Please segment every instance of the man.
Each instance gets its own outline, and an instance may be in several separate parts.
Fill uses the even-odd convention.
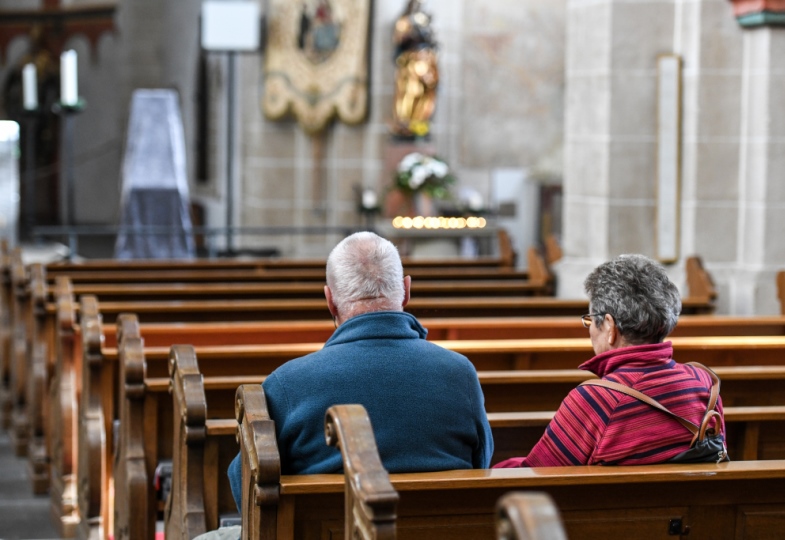
[[[268,376],[263,385],[271,418],[275,421],[283,474],[337,473],[342,470],[340,451],[325,444],[323,426],[325,410],[335,404],[360,403],[368,410],[383,464],[389,472],[412,472],[489,467],[493,443],[484,407],[484,399],[474,366],[465,357],[426,341],[427,332],[412,315],[402,311],[410,299],[411,277],[403,275],[402,263],[394,245],[373,233],[361,232],[347,237],[334,248],[327,261],[325,296],[337,328],[322,350],[288,362]],[[239,509],[241,494],[241,469],[238,455],[228,469],[233,494]]]

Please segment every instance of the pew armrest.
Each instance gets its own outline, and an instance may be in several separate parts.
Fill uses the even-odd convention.
[[[339,447],[341,451],[346,484],[345,489],[345,528],[347,537],[378,540],[395,538],[396,534],[395,524],[397,507],[399,496],[390,482],[389,475],[382,465],[369,417],[364,407],[360,405],[335,405],[327,410],[325,420],[325,437],[328,445]]]
[[[497,503],[496,512],[497,534],[498,540],[567,540],[567,538],[557,506],[549,495],[544,492],[511,492],[501,497]]]
[[[242,531],[242,539],[275,539],[277,535],[277,520],[280,486],[281,469],[274,422],[270,418],[263,389],[260,384],[244,384],[239,387],[235,396],[235,414],[238,425],[237,439],[240,445],[240,451],[242,483],[242,495],[241,512],[243,524]]]

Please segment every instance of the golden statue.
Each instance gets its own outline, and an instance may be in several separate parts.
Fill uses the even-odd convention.
[[[405,11],[395,23],[393,38],[395,49],[396,70],[395,83],[394,109],[392,130],[394,134],[403,137],[423,137],[430,132],[430,120],[434,112],[436,97],[436,90],[439,82],[437,46],[433,36],[430,15],[422,11],[422,0],[410,0]]]

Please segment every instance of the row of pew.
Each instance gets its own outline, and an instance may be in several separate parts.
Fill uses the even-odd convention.
[[[333,330],[325,309],[323,321],[257,322],[261,318],[227,318],[227,322],[205,322],[196,303],[165,318],[158,299],[159,317],[149,317],[142,307],[149,301],[101,300],[102,289],[74,291],[79,281],[71,281],[62,268],[56,282],[50,281],[48,266],[41,280],[46,284],[46,301],[28,309],[30,350],[42,342],[47,402],[41,405],[41,421],[31,419],[26,449],[43,448],[47,454],[41,482],[51,490],[53,512],[64,533],[87,537],[153,538],[157,519],[164,518],[167,536],[186,538],[217,526],[220,516],[235,511],[224,473],[229,460],[240,450],[237,411],[242,410],[236,388],[260,389],[258,383],[278,364],[320,347]],[[443,318],[433,319],[420,315],[432,338],[460,351],[477,363],[497,446],[496,461],[510,455],[522,455],[535,442],[566,392],[589,375],[573,368],[591,355],[589,340],[576,317],[457,318],[445,313]],[[785,453],[780,433],[785,417],[780,354],[785,323],[780,317],[742,319],[685,314],[677,329],[676,351],[713,366],[727,366],[721,375],[733,458],[767,468]],[[308,537],[294,513],[300,507],[291,500],[282,506],[285,480],[265,472],[265,483],[243,512],[244,523],[263,506],[264,493],[279,493],[274,509],[277,524],[269,531],[267,538]],[[484,504],[474,526],[461,527],[460,537],[491,537],[494,505]],[[172,459],[172,491],[166,504],[155,489],[156,470]],[[404,527],[410,537],[440,537],[421,532],[435,522],[424,513],[414,528]],[[342,477],[314,488],[332,501],[334,492],[343,497]],[[496,486],[497,498],[520,482],[521,487],[537,489],[516,477],[504,487]],[[467,296],[444,310],[450,312],[474,301]],[[328,530],[343,528],[342,504],[338,504],[337,525]],[[452,488],[446,479],[430,496]],[[171,290],[196,280],[171,283]],[[585,314],[585,302],[571,314]],[[83,283],[112,283],[108,278]],[[715,297],[705,297],[705,306],[711,306]],[[247,440],[258,443],[265,438],[253,436]],[[451,524],[453,516],[435,521]],[[118,312],[103,308],[119,304]],[[483,471],[488,476],[498,476],[496,471]],[[321,524],[310,532],[326,530]],[[319,484],[315,477],[302,480]],[[35,409],[32,394],[28,405]]]

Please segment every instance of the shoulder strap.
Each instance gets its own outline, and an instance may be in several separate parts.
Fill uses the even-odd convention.
[[[702,440],[709,424],[713,418],[719,423],[719,414],[714,410],[719,396],[720,381],[718,376],[710,369],[703,365],[697,362],[690,362],[688,364],[705,371],[710,375],[713,383],[711,389],[706,411],[699,428],[699,426],[675,414],[660,403],[639,391],[625,385],[611,381],[602,379],[595,379],[584,381],[580,385],[602,386],[620,392],[637,399],[667,414],[679,422],[693,434],[693,439],[691,445],[697,440]]]
[[[644,394],[625,385],[602,379],[590,379],[592,380],[583,381],[580,385],[602,386],[625,394],[641,401],[667,414],[678,421],[694,435],[699,434],[699,427],[691,422],[677,415],[665,407],[657,401]]]

